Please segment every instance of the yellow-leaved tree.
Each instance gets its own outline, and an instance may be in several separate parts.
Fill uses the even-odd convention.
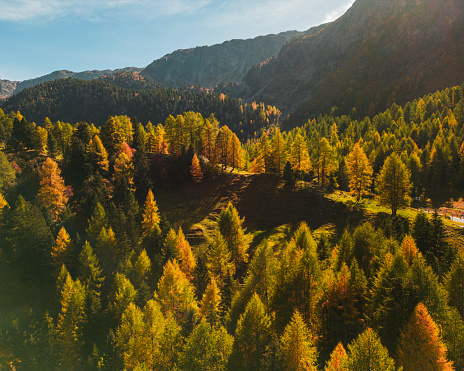
[[[50,158],[47,158],[39,172],[40,188],[37,196],[40,203],[48,208],[54,219],[57,219],[59,215],[64,209],[69,198],[63,178],[60,177],[61,172],[57,163]]]
[[[410,201],[409,192],[411,187],[410,182],[410,175],[409,171],[398,155],[396,153],[392,153],[386,160],[377,178],[377,190],[381,204],[390,206],[392,212],[392,216],[395,216],[398,208],[409,205]]]
[[[358,202],[362,196],[368,192],[372,182],[372,176],[373,170],[364,151],[359,145],[359,143],[356,143],[352,151],[347,158],[347,164],[349,176],[349,185],[351,194],[356,196]]]
[[[424,304],[419,303],[415,309],[413,316],[406,325],[399,342],[399,363],[405,371],[425,370],[448,371],[454,370],[452,362],[448,361],[446,356],[447,348],[440,336],[440,331],[437,325],[429,314],[427,309]]]
[[[142,225],[142,234],[144,238],[148,238],[160,233],[159,222],[160,224],[160,217],[158,208],[155,198],[154,200],[154,195],[151,189],[148,192],[144,207]]]
[[[202,181],[203,175],[200,165],[200,163],[196,154],[194,154],[190,168],[190,172],[194,183],[198,183]]]

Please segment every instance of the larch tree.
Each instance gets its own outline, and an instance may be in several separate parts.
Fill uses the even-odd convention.
[[[8,203],[1,192],[0,193],[0,222],[1,220],[3,215],[3,211],[6,206],[8,206]]]
[[[336,168],[336,160],[334,152],[332,147],[327,139],[324,136],[319,142],[319,146],[317,156],[317,163],[318,183],[322,188],[329,182],[329,178],[333,172]]]
[[[444,282],[449,294],[449,301],[450,305],[456,307],[463,319],[464,317],[464,253],[462,249],[459,249],[449,271],[445,277]]]
[[[369,162],[367,157],[359,143],[356,143],[352,151],[348,156],[347,160],[347,164],[350,181],[349,180],[349,185],[351,193],[356,196],[358,202],[364,194],[368,193],[370,187],[372,182],[372,174],[373,170]]]
[[[203,174],[200,165],[200,163],[196,154],[194,154],[190,168],[190,172],[194,183],[198,183],[202,181],[203,177]]]
[[[89,149],[91,152],[91,156],[93,157],[94,163],[95,168],[102,174],[106,174],[109,168],[108,154],[101,140],[97,134],[91,141],[89,145]]]
[[[154,200],[154,195],[151,189],[148,192],[144,205],[142,225],[142,234],[143,238],[150,238],[155,235],[159,234],[161,231],[159,226],[160,220],[160,216],[158,207],[155,198]]]
[[[440,330],[429,314],[427,309],[424,304],[419,303],[416,308],[410,320],[406,325],[399,342],[399,364],[403,367],[404,371],[413,371],[417,370],[432,371],[452,371],[454,368],[451,362],[447,360],[447,348],[440,336]]]
[[[175,246],[175,255],[180,264],[180,268],[187,278],[192,282],[193,282],[194,271],[196,266],[196,260],[189,243],[186,238],[180,226],[177,236],[177,242]]]
[[[281,133],[279,128],[276,128],[272,139],[271,148],[271,156],[273,163],[273,167],[278,174],[280,175],[284,168],[286,161],[287,156],[285,148],[285,141]]]
[[[159,303],[162,311],[165,315],[169,312],[173,313],[179,323],[183,323],[189,315],[197,313],[198,309],[195,297],[195,292],[194,288],[179,266],[176,260],[169,260],[164,267],[163,274],[158,283],[158,288],[155,297]]]
[[[211,120],[206,118],[201,135],[202,146],[203,148],[203,153],[210,162],[214,162],[215,146],[215,140],[216,136],[215,129],[218,127],[214,128]]]
[[[128,278],[124,274],[120,273],[116,273],[114,279],[113,286],[110,294],[108,308],[113,318],[116,323],[120,323],[121,316],[126,309],[130,303],[135,302],[137,296],[137,292],[132,284]]]
[[[220,316],[221,295],[215,279],[211,277],[210,281],[203,295],[200,305],[200,314],[207,319],[210,324],[214,326],[218,323]]]
[[[213,239],[206,254],[206,265],[210,276],[215,279],[216,283],[222,288],[224,284],[226,278],[229,272],[231,272],[233,276],[235,272],[235,266],[232,260],[232,255],[228,248],[227,242],[219,232]]]
[[[387,348],[383,346],[377,333],[370,328],[368,328],[351,343],[348,346],[348,358],[346,364],[346,371],[395,371],[395,367],[394,360],[389,355]]]
[[[16,177],[15,171],[4,152],[0,150],[0,192],[3,192],[14,184]]]
[[[271,168],[271,148],[269,138],[265,131],[263,133],[260,139],[259,146],[258,163],[262,173],[270,172]]]
[[[58,233],[55,244],[52,248],[51,254],[56,274],[58,274],[63,264],[64,265],[69,268],[73,260],[74,249],[74,245],[71,240],[70,236],[63,226]]]
[[[344,347],[342,343],[340,341],[334,350],[331,354],[330,358],[327,363],[324,369],[324,371],[346,371],[346,363],[348,356]]]
[[[263,357],[265,352],[271,341],[271,318],[266,312],[266,308],[257,294],[254,294],[247,305],[245,310],[238,320],[235,336],[235,340],[231,360],[234,369],[241,370],[254,370],[261,369],[263,362]]]
[[[160,353],[161,339],[163,335],[165,324],[164,318],[159,305],[153,298],[145,304],[143,311],[144,317],[144,334],[145,346],[144,353],[142,358],[148,367],[152,367],[155,365],[156,361],[161,355]]]
[[[134,369],[144,357],[146,351],[144,341],[144,334],[145,326],[143,313],[134,303],[130,303],[122,314],[120,326],[117,328],[115,336],[115,347],[117,351],[117,354],[121,361],[123,369]]]
[[[292,145],[291,147],[290,162],[292,166],[294,171],[299,175],[306,173],[311,169],[311,162],[310,162],[308,149],[306,141],[302,135],[298,132],[293,139]]]
[[[392,153],[386,160],[377,178],[377,191],[379,195],[380,204],[389,206],[392,211],[392,216],[396,215],[398,209],[404,206],[408,206],[410,202],[409,192],[411,186],[409,181],[410,177],[409,171],[396,153]]]
[[[165,130],[162,124],[158,124],[156,128],[154,129],[153,142],[153,151],[156,153],[161,154],[165,154],[167,149],[167,146],[165,140]]]
[[[311,338],[311,335],[302,317],[297,310],[296,310],[290,322],[286,327],[280,339],[278,355],[284,370],[308,370],[317,371],[317,351]]]
[[[160,338],[159,355],[154,361],[154,365],[153,369],[158,370],[173,370],[177,368],[178,359],[183,347],[183,338],[181,334],[181,330],[172,312],[168,312],[166,315],[163,332]]]
[[[227,126],[224,126],[219,129],[215,142],[215,148],[216,152],[215,157],[218,163],[222,164],[222,169],[225,170],[229,164],[230,152],[229,146],[230,144],[230,139],[233,133]]]
[[[403,239],[401,246],[403,254],[404,257],[409,266],[411,265],[413,261],[417,256],[419,252],[414,239],[411,235],[406,235]]]
[[[114,171],[113,175],[115,183],[122,180],[123,177],[127,181],[129,186],[132,188],[134,183],[133,180],[134,166],[131,158],[124,152],[120,152],[115,160],[113,165]]]
[[[229,142],[228,149],[229,166],[232,167],[232,171],[236,168],[240,168],[241,164],[241,145],[240,141],[235,133],[231,134]]]
[[[236,264],[248,261],[248,252],[247,254],[248,244],[245,236],[245,232],[242,226],[244,219],[240,219],[237,209],[229,202],[228,206],[224,209],[221,212],[218,219],[218,223],[219,231],[226,241],[230,252],[231,250],[232,257]]]
[[[57,163],[50,158],[47,158],[42,167],[39,173],[40,187],[37,197],[40,203],[48,208],[53,218],[57,219],[59,215],[64,209],[69,197],[63,178],[60,177],[61,172]]]
[[[63,366],[67,369],[71,369],[77,365],[82,361],[83,327],[85,320],[85,289],[79,280],[73,281],[71,277],[68,273],[61,292],[61,298],[60,303],[61,307],[56,326],[56,337],[58,341],[57,345],[60,350],[60,356]]]
[[[96,241],[98,237],[101,232],[102,228],[106,228],[108,225],[108,219],[104,208],[99,201],[97,202],[92,213],[91,217],[88,221],[88,227],[86,230],[87,234],[91,241],[91,242]]]
[[[232,350],[234,339],[223,327],[216,328],[203,319],[195,328],[187,339],[182,353],[179,360],[180,365],[180,369],[187,371],[194,371],[198,370],[211,371],[215,370],[219,371],[223,371],[227,370],[227,363]]]

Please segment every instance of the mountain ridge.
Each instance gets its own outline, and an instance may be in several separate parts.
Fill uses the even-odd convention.
[[[252,65],[263,62],[277,53],[286,42],[301,34],[297,31],[287,31],[277,34],[272,34],[249,39],[234,39],[210,46],[201,46],[193,48],[177,50],[154,61],[142,70],[141,74],[172,87],[196,86],[213,87],[217,85],[238,82],[243,78]]]
[[[293,115],[291,119],[304,122],[307,117],[328,110],[333,106],[339,106],[344,113],[348,113],[352,107],[360,107],[360,113],[367,114],[371,103],[377,111],[387,107],[394,102],[398,103],[461,82],[464,71],[464,66],[459,62],[464,56],[464,4],[458,0],[394,0],[387,3],[379,0],[357,0],[345,14],[315,34],[286,44],[275,58],[265,64],[253,67],[245,77],[240,92],[245,100],[258,99],[275,105]]]
[[[67,70],[58,70],[36,78],[20,81],[0,80],[0,99],[4,99],[18,93],[27,88],[32,87],[45,82],[63,78],[75,78],[85,80],[90,80],[125,72],[140,72],[142,68],[132,67],[123,68],[114,70],[105,69],[107,70],[88,70],[80,72],[75,72]]]

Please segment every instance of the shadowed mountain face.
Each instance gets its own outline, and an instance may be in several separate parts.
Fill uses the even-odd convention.
[[[274,35],[268,35],[246,40],[231,40],[218,45],[200,47],[184,50],[178,50],[159,59],[150,64],[142,71],[142,75],[147,76],[154,80],[172,87],[197,86],[209,87],[224,83],[239,82],[253,65],[265,61],[278,53],[285,43],[299,34],[296,30]]]
[[[264,64],[251,69],[244,79],[242,94],[245,99],[258,99],[275,105],[293,115],[293,121],[304,121],[307,117],[330,109],[334,104],[346,114],[354,107],[362,114],[380,110],[394,102],[401,103],[421,95],[462,82],[464,77],[464,1],[457,0],[358,0],[344,15],[318,32],[295,40],[286,44],[275,58]]]

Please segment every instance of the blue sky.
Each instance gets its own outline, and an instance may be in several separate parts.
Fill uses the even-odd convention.
[[[354,0],[162,0],[0,0],[0,79],[23,80],[40,76],[62,69],[76,71],[110,69],[129,67],[144,67],[153,61],[174,50],[220,43],[226,40],[248,38],[291,30],[306,30],[313,26],[336,19],[350,7]]]

